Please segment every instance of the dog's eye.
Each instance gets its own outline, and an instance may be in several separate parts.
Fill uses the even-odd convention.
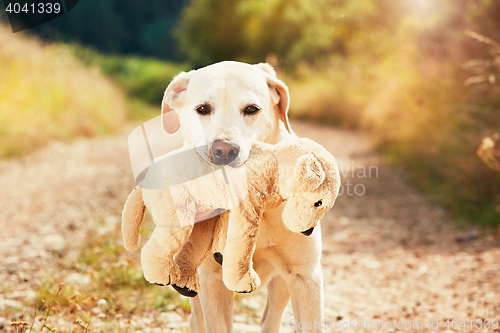
[[[314,203],[315,208],[316,207],[320,207],[322,204],[322,200],[320,200]]]
[[[260,109],[260,108],[254,105],[249,105],[244,108],[243,113],[246,115],[252,115],[257,113]]]
[[[210,113],[211,112],[211,108],[210,105],[207,104],[203,104],[196,107],[196,112],[201,115],[206,115]]]

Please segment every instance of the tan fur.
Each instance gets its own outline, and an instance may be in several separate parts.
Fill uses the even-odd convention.
[[[242,201],[231,210],[221,215],[218,229],[227,228],[227,241],[219,236],[217,240],[218,252],[224,253],[223,272],[223,280],[228,289],[239,292],[251,292],[260,286],[260,280],[252,265],[258,229],[264,210],[276,208],[285,201],[283,212],[290,211],[286,206],[293,205],[292,209],[295,215],[289,217],[287,228],[295,232],[305,231],[316,226],[318,221],[333,205],[339,189],[339,173],[333,158],[311,155],[319,144],[307,139],[298,139],[271,146],[259,142],[255,142],[244,168],[247,176],[247,194]],[[174,221],[179,219],[168,187],[152,197],[144,196],[144,202],[153,215],[153,219],[157,226],[141,253],[142,263],[145,277],[149,282],[161,284],[172,284],[198,291],[198,278],[196,272],[199,266],[205,258],[212,243],[213,228],[209,227],[205,234],[197,231],[198,237],[188,242],[196,210],[200,205],[192,190],[185,191],[192,197],[184,199],[193,202],[191,223],[172,225],[164,225],[161,221]],[[295,162],[287,157],[288,165],[276,159],[273,150],[287,151],[290,146],[294,149],[288,153],[294,156],[301,153]],[[123,226],[124,234],[129,236],[139,230],[138,225],[124,220]],[[282,179],[294,181],[287,185],[288,194],[283,194],[279,184]],[[320,164],[320,160],[325,164],[328,159],[334,164],[328,166],[329,174],[325,173]],[[199,158],[189,161],[195,164],[207,163]],[[319,199],[324,201],[321,207],[313,206]],[[294,200],[296,195],[301,195],[300,206]],[[185,167],[181,162],[179,169],[184,171]],[[124,211],[130,210],[126,203]],[[232,182],[240,181],[233,177]],[[181,254],[174,259],[179,250]]]
[[[310,154],[318,149],[319,144],[307,139],[298,139],[278,144],[271,150],[263,151],[265,157],[261,155],[255,159],[250,159],[246,164],[249,182],[249,193],[246,199],[234,209],[221,215],[216,232],[216,240],[214,244],[214,252],[223,253],[223,280],[228,289],[240,292],[250,292],[256,289],[260,284],[260,280],[252,265],[258,230],[264,211],[276,208],[283,202],[283,212],[293,211],[294,216],[287,216],[287,230],[300,233],[316,226],[319,220],[333,205],[338,194],[340,183],[339,173],[334,159],[325,149],[321,152],[327,156]],[[293,156],[304,153],[295,162],[287,157],[286,162],[277,159],[274,155],[275,150],[282,152],[288,151]],[[287,192],[282,191],[279,184],[280,180],[288,180]],[[294,196],[299,196],[303,201],[297,207]],[[319,207],[315,207],[314,203],[320,200],[325,202]],[[324,171],[322,165],[329,165]],[[291,146],[295,152],[289,151]],[[280,154],[281,158],[286,154]]]
[[[124,247],[129,251],[133,251],[138,248],[139,240],[139,230],[143,220],[144,219],[145,209],[142,198],[142,189],[139,187],[135,187],[130,194],[124,206],[122,214],[122,233],[124,241]]]
[[[165,182],[163,189],[139,188],[134,189],[124,207],[122,221],[122,230],[126,249],[136,249],[139,231],[144,216],[134,212],[146,207],[151,213],[156,226],[151,236],[144,246],[141,252],[141,260],[145,279],[152,283],[165,285],[172,284],[198,291],[198,283],[196,270],[208,253],[211,245],[211,236],[213,232],[203,232],[208,235],[207,240],[197,237],[193,242],[193,246],[186,246],[176,258],[174,257],[186,243],[192,232],[196,216],[209,214],[215,212],[220,208],[229,208],[232,200],[239,202],[246,191],[246,184],[242,184],[240,175],[244,170],[227,167],[226,176],[230,182],[227,189],[221,169],[215,169],[192,149],[180,148],[158,158],[149,170],[140,186],[157,182]],[[198,229],[195,235],[202,235]],[[188,256],[193,260],[187,260]]]

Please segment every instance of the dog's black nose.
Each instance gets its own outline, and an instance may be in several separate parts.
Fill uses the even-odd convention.
[[[311,235],[314,229],[314,227],[311,228],[305,231],[301,232],[303,234],[307,236]]]
[[[223,165],[228,164],[232,161],[239,155],[240,147],[236,144],[226,140],[217,140],[213,142],[211,150],[212,154],[212,162],[217,165]]]

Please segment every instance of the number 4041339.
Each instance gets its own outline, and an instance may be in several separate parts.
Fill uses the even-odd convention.
[[[20,3],[12,2],[7,5],[5,11],[8,13],[16,13],[14,14],[25,13],[27,14],[32,13],[34,14],[37,13],[41,14],[46,13],[48,14],[53,13],[61,13],[61,4],[56,2],[54,3],[47,2],[47,3],[40,2],[38,3]]]
[[[499,321],[496,319],[472,319],[466,320],[450,319],[446,319],[442,327],[453,330],[459,330],[464,329],[471,330],[475,329],[476,330],[486,330],[495,329],[499,328]]]

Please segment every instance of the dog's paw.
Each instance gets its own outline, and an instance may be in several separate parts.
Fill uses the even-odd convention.
[[[256,272],[252,269],[243,274],[238,276],[235,274],[227,275],[229,274],[223,274],[223,281],[228,289],[240,293],[249,293],[255,290],[260,286],[261,282],[260,278]]]
[[[149,261],[142,264],[143,268],[144,277],[148,282],[159,285],[169,285],[173,283],[179,279],[180,272],[178,266],[173,262],[163,262]]]

